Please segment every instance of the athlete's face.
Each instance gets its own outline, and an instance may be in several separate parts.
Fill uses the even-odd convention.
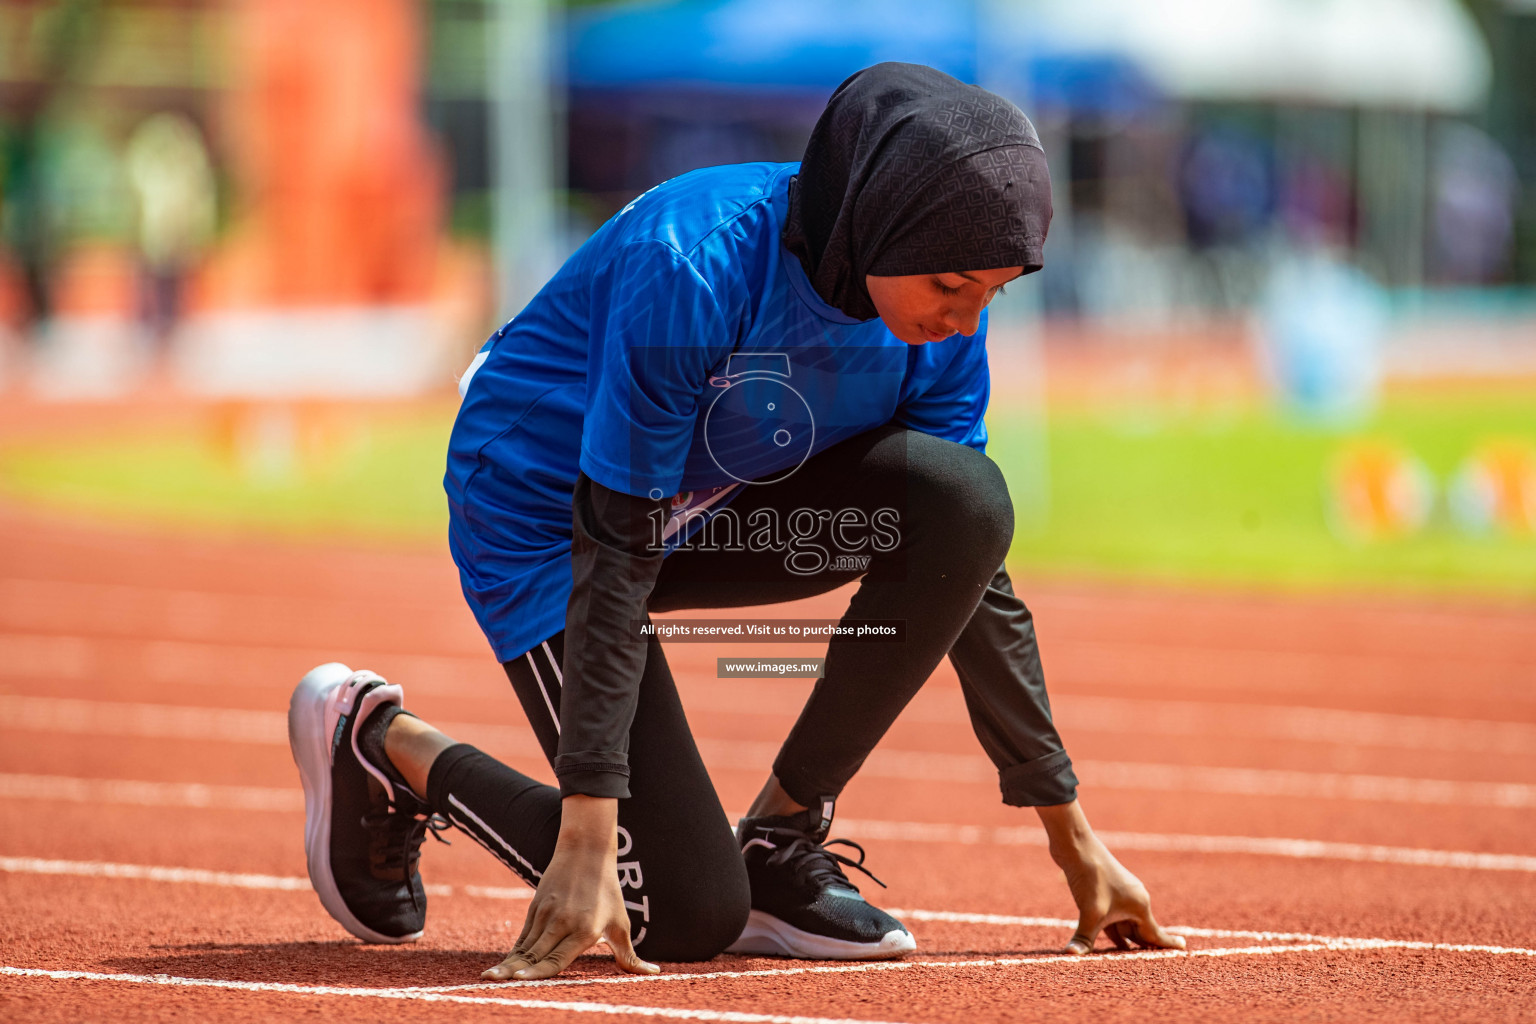
[[[866,276],[866,288],[882,321],[897,338],[912,345],[941,341],[955,334],[972,335],[978,329],[981,312],[1006,284],[1023,274],[1022,266],[992,270],[896,276]]]

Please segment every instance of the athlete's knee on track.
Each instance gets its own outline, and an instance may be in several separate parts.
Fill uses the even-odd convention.
[[[709,960],[720,954],[739,938],[746,924],[750,908],[750,895],[743,866],[738,872],[722,872],[727,875],[739,874],[739,878],[712,878],[703,872],[685,889],[672,894],[658,910],[636,950],[645,959],[668,962],[695,962]]]

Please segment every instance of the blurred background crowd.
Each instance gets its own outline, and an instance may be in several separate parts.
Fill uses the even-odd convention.
[[[1013,461],[1016,499],[1041,524],[1036,555],[1045,566],[1078,540],[1099,553],[1062,564],[1119,571],[1147,557],[1173,575],[1221,574],[1231,554],[1145,556],[1159,515],[1187,534],[1191,509],[1158,497],[1172,488],[1234,530],[1233,550],[1268,551],[1271,576],[1308,561],[1271,530],[1291,515],[1346,545],[1444,528],[1524,547],[1469,550],[1428,540],[1405,579],[1496,578],[1503,589],[1536,594],[1536,453],[1536,0],[568,0],[0,0],[0,401],[38,418],[38,403],[177,398],[222,401],[208,436],[272,480],[357,432],[313,402],[445,395],[475,349],[606,216],[655,183],[695,167],[747,160],[795,160],[830,91],[852,71],[884,59],[923,62],[1013,98],[1037,124],[1052,168],[1056,209],[1045,269],[997,310],[992,341],[998,457]],[[0,489],[54,491],[90,466],[16,451],[0,462]],[[1115,541],[1073,502],[1123,513],[1126,493],[1142,511],[1141,529]],[[1261,496],[1284,479],[1295,451],[1293,511]],[[1191,498],[1179,472],[1225,480]],[[1173,477],[1137,477],[1166,457]]]

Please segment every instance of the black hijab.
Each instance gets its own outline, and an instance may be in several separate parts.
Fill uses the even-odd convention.
[[[789,211],[782,237],[784,246],[799,258],[819,296],[848,315],[864,321],[878,316],[864,284],[865,275],[892,276],[1023,267],[1026,274],[1040,269],[1052,210],[1050,184],[1044,154],[1034,128],[1018,108],[1001,97],[922,65],[883,63],[854,74],[836,90],[814,128],[798,175],[791,181]]]

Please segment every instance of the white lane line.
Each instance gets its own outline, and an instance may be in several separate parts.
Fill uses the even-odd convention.
[[[1055,699],[1058,722],[1075,732],[1137,732],[1163,735],[1255,737],[1356,746],[1536,755],[1536,725],[1316,709],[1066,696]],[[286,744],[286,717],[282,712],[0,694],[0,712],[6,729],[161,738],[209,739],[271,745]],[[531,731],[524,725],[491,726],[446,722],[439,724],[446,732],[492,729],[504,742],[538,753]],[[963,709],[946,707],[924,717],[964,720]],[[783,709],[771,704],[774,715],[785,717]],[[742,710],[723,703],[716,710]],[[940,710],[953,710],[954,715],[937,715]]]
[[[672,981],[702,981],[904,971],[924,968],[943,969],[1030,966],[1050,964],[1089,964],[1113,961],[1199,957],[1211,958],[1325,950],[1331,947],[1320,944],[1309,944],[1214,948],[1193,951],[1157,950],[1094,953],[1085,955],[1063,954],[963,960],[909,960],[844,963],[804,967],[771,968],[737,971],[681,972],[652,975],[618,975],[583,978],[558,978],[518,983],[518,988],[533,988],[660,983]],[[448,992],[475,989],[475,985],[434,986],[430,991]]]
[[[0,872],[24,874],[53,875],[116,879],[144,880],[167,883],[194,884],[221,887],[289,891],[306,891],[311,889],[309,879],[302,877],[216,871],[200,869],[141,865],[93,861],[77,861],[24,857],[0,857]]]
[[[1516,808],[1536,807],[1536,785],[1513,782],[1477,782],[1339,773],[1319,773],[1272,769],[1088,760],[1073,760],[1074,768],[1085,789],[1146,790],[1245,796],[1286,797],[1416,804]],[[979,755],[875,749],[861,771],[877,777],[937,781],[995,783],[996,769],[987,758]],[[699,740],[706,762],[730,759],[735,763],[750,758],[763,765],[770,763],[757,757],[756,744],[741,742],[728,744]],[[762,744],[776,752],[776,745]]]
[[[1249,938],[1274,945],[1176,950],[1109,951],[1084,955],[1060,954],[968,960],[906,960],[751,970],[651,975],[618,975],[593,978],[560,978],[520,983],[521,988],[626,984],[898,971],[927,968],[942,969],[1096,963],[1154,959],[1214,958],[1326,951],[1388,950],[1393,949],[1536,957],[1536,949],[1490,945],[1413,941],[1203,928],[1175,926],[1166,930],[1191,937]],[[991,924],[1074,929],[1077,921],[1064,919],[892,909],[888,912],[912,920]],[[437,986],[432,991],[454,991],[473,989],[475,985]]]
[[[1220,836],[1103,830],[1096,832],[1111,849],[1214,854],[1239,854],[1311,860],[1332,860],[1455,869],[1536,873],[1536,856],[1487,853],[1273,837]],[[1041,828],[1030,826],[995,827],[838,818],[837,827],[854,838],[937,843],[1045,846],[1048,840]]]
[[[74,861],[24,857],[0,857],[0,873],[59,875],[285,891],[307,891],[312,887],[306,877],[224,872],[190,868],[137,865],[94,861]],[[1536,949],[1505,946],[1334,936],[1313,933],[1211,928],[1191,926],[1169,926],[1166,930],[1183,936],[1285,943],[1319,943],[1338,948],[1395,948],[1530,955],[1536,956]],[[1072,929],[1078,924],[1074,919],[887,907],[887,913],[912,921],[976,924],[1009,927]],[[503,900],[523,900],[531,898],[533,890],[524,888],[464,885],[461,890],[466,896]],[[449,885],[428,885],[429,895],[450,896],[456,891]],[[739,971],[689,977],[744,977]],[[586,980],[559,979],[560,984],[585,984]]]
[[[1521,755],[1536,755],[1536,724],[1256,704],[1101,697],[1065,693],[1052,697],[1058,723],[1067,732],[1133,733],[1176,736],[1216,735],[1388,748]],[[115,639],[0,632],[0,678],[38,677],[85,681],[129,665],[154,682],[223,684],[233,673],[269,681],[287,670],[361,653],[271,646],[219,645],[182,641]],[[465,679],[484,679],[497,686],[503,679],[491,659],[468,656],[377,654],[363,658],[378,663],[417,693],[486,693],[484,685],[465,685]],[[683,679],[684,703],[727,713],[793,719],[794,713],[776,700],[751,700],[752,685],[740,680],[728,688],[695,686]],[[958,702],[933,703],[920,700],[903,714],[909,720],[963,723],[969,720]]]
[[[468,896],[492,899],[513,900],[528,900],[532,898],[535,890],[525,887],[515,887],[464,885],[463,892]]]
[[[788,977],[792,976],[1071,965],[1097,965],[1150,960],[1195,960],[1233,957],[1372,950],[1403,950],[1472,953],[1536,957],[1536,949],[1492,946],[1343,938],[1331,941],[1187,950],[1147,950],[1079,955],[1058,954],[1039,956],[937,961],[904,960],[756,970],[569,978],[507,984],[493,988],[485,983],[447,986],[383,989],[351,988],[182,978],[164,975],[137,975],[32,969],[0,966],[0,975],[214,988],[307,995],[332,995],[517,1006],[529,1008],[771,1024],[872,1024],[850,1020],[612,1004],[467,996],[461,992],[511,989],[521,991],[544,988]]]
[[[1074,768],[1084,788],[1272,797],[1508,808],[1536,807],[1536,785],[1513,782],[1476,782],[1338,773],[1318,773],[1271,769],[1084,760],[1074,760]],[[916,780],[995,783],[996,769],[987,758],[977,755],[875,749],[861,771],[870,776]],[[706,762],[754,760],[758,765],[771,763],[758,757],[757,744],[699,740]],[[776,745],[762,744],[776,753]]]
[[[806,974],[835,974],[927,968],[950,969],[1149,959],[1203,958],[1319,951],[1402,950],[1536,957],[1536,949],[1495,945],[1321,935],[1310,933],[1172,926],[1167,931],[1190,937],[1255,940],[1276,945],[1186,950],[1147,950],[1132,952],[1106,952],[1082,956],[1062,954],[965,960],[884,962],[654,975],[620,975],[591,978],[560,978],[518,984],[519,989],[792,976]],[[1072,919],[898,908],[888,908],[889,912],[906,920],[1065,930],[1076,926]],[[161,876],[154,880],[185,881],[264,888],[264,884],[248,886],[217,880],[219,873],[180,869],[146,869],[135,866],[116,865],[129,870],[108,877],[150,877],[152,872]],[[484,983],[403,989],[390,991],[437,994],[486,989]],[[99,978],[103,980],[134,980],[136,976],[99,976],[76,972],[31,972],[38,975]],[[305,887],[306,880],[264,876],[228,876],[236,878],[273,879],[281,889]],[[465,886],[466,895],[508,891]],[[353,994],[329,989],[314,994]],[[24,858],[3,858],[0,863],[24,861]],[[236,988],[250,983],[229,983]],[[10,973],[30,973],[13,968]]]
[[[94,972],[48,970],[0,966],[0,976],[117,983],[310,996],[336,996],[471,1005],[501,1006],[573,1013],[591,1013],[687,1020],[729,1022],[733,1024],[887,1024],[883,1022],[849,1018],[835,1018],[586,1002],[461,995],[452,992],[413,988],[370,988],[335,986],[320,986],[152,975],[118,974]],[[481,985],[482,989],[496,991],[489,985]]]
[[[401,654],[338,647],[322,648],[147,639],[131,637],[88,637],[48,633],[0,632],[0,678],[36,678],[80,682],[126,673],[159,684],[227,687],[236,684],[271,686],[275,680],[296,679],[311,666],[338,659],[352,665],[364,660],[409,684],[414,693],[484,695],[488,686],[506,686],[504,673],[489,655]]]
[[[1201,959],[1330,951],[1335,952],[1395,949],[1536,956],[1536,949],[1404,942],[1394,940],[1341,938],[1335,941],[1237,947],[1222,947],[1188,950],[1141,950],[1129,952],[1106,952],[1083,955],[1065,954],[961,960],[905,960],[737,971],[648,975],[621,975],[592,978],[561,978],[519,983],[519,988],[562,987],[755,978],[772,978],[808,975],[864,973],[932,969],[955,969],[1096,964],[1142,960]],[[476,986],[442,986],[432,991],[458,991]]]
[[[187,739],[272,745],[287,745],[286,711],[250,710],[0,695],[0,721],[5,729],[72,734]]]
[[[99,779],[19,774],[0,774],[0,798],[49,800],[64,802],[160,807],[166,806],[249,811],[303,811],[303,793],[300,789]]]
[[[310,879],[300,876],[284,876],[107,862],[0,856],[0,873],[52,875],[124,880],[141,880],[175,884],[193,884],[219,887],[285,891],[311,891]],[[506,900],[524,900],[532,898],[533,890],[521,887],[465,885],[458,890],[471,897]],[[428,896],[453,896],[453,886],[428,884],[425,888]]]
[[[1530,653],[1536,632],[1526,615],[1470,610],[1464,612],[1394,609],[1369,617],[1418,634],[1439,632],[1471,633],[1486,642],[1453,651],[1427,642],[1409,650],[1387,630],[1375,629],[1357,637],[1368,649],[1345,651],[1318,650],[1308,646],[1212,646],[1201,638],[1153,636],[1104,640],[1064,634],[1053,641],[1053,647],[1070,652],[1075,660],[1096,660],[1116,667],[1129,661],[1144,678],[1148,664],[1168,665],[1173,659],[1203,665],[1241,659],[1283,666],[1291,678],[1316,678],[1319,663],[1346,661],[1354,671],[1388,671],[1405,663],[1421,667],[1441,663],[1450,669],[1466,663],[1519,666],[1532,663]],[[167,632],[232,622],[307,622],[314,609],[333,610],[342,597],[278,595],[255,592],[0,576],[0,613],[13,624],[76,621],[85,612],[103,621],[127,621]],[[463,628],[450,601],[380,598],[380,610],[402,620],[421,621],[427,616],[452,619],[451,636]],[[1055,593],[1049,597],[1054,609],[1071,617],[1087,617],[1123,605],[1114,597],[1097,595],[1081,597]],[[1232,622],[1255,620],[1266,611],[1249,605],[1239,610]],[[1231,611],[1215,602],[1199,602],[1200,610]],[[1311,608],[1327,608],[1327,602],[1310,602]]]
[[[0,729],[72,734],[227,742],[277,746],[288,745],[286,711],[251,710],[8,695],[0,693]],[[448,735],[495,748],[499,753],[543,757],[535,736],[527,726],[441,721],[434,723]]]
[[[1393,714],[1304,707],[1112,698],[1065,694],[1051,699],[1056,721],[1068,733],[1091,732],[1132,733],[1172,736],[1223,736],[1404,749],[1520,755],[1536,755],[1536,724]]]
[[[1112,830],[1099,833],[1101,839],[1117,848],[1151,851],[1165,851],[1272,856],[1299,859],[1317,859],[1470,870],[1536,872],[1536,856],[1432,849],[1287,838],[1161,834]],[[1037,831],[1029,835],[1043,845],[1045,841],[1043,834]]]
[[[1146,790],[1420,804],[1515,808],[1536,807],[1536,785],[1517,782],[1483,782],[1253,768],[1080,760],[1073,764],[1085,786],[1103,789]],[[45,731],[197,739],[216,738],[285,744],[286,728],[282,713],[7,696],[0,698],[0,725]],[[982,755],[876,748],[862,770],[873,777],[995,784],[996,768]],[[540,749],[527,727],[440,722],[440,727],[453,737],[479,742],[506,754],[537,756]],[[700,738],[697,745],[710,767],[757,769],[770,764],[779,749],[776,743]]]
[[[309,891],[310,880],[301,876],[282,876],[106,862],[0,856],[0,872],[25,874],[60,875],[287,891]],[[890,913],[913,920],[1047,928],[1072,928],[1076,922],[1071,919],[911,909],[889,909]],[[1218,929],[1177,926],[1168,929],[1178,934],[1201,937],[1238,938],[1282,942],[1373,943],[1398,940],[1362,939],[1304,933]],[[531,888],[464,885],[461,891],[468,896],[492,899],[519,900],[531,898]],[[1418,943],[1410,948],[1445,949],[1490,952],[1532,952],[1503,947]],[[428,894],[446,896],[455,892],[450,885],[428,885]]]
[[[1297,859],[1333,860],[1466,870],[1536,872],[1536,856],[1414,848],[1305,839],[1102,831],[1097,834],[1113,849],[1269,856]],[[63,802],[267,811],[302,811],[302,791],[294,789],[76,778],[72,777],[0,774],[0,798],[49,800]],[[957,844],[1046,845],[1042,831],[1029,826],[996,827],[855,819],[840,819],[838,824],[860,838]]]
[[[283,635],[296,628],[311,626],[317,617],[350,624],[363,620],[340,596],[246,593],[124,584],[0,577],[0,620],[17,631],[46,631],[62,623],[95,622],[126,635],[195,637],[215,633]],[[372,594],[369,617],[421,626],[424,635],[459,637],[474,643],[454,602],[434,599],[402,600],[398,594]]]
[[[1332,799],[1377,802],[1510,808],[1536,807],[1536,785],[1508,782],[1473,782],[1337,773],[1316,773],[1269,769],[1091,761],[1075,761],[1075,769],[1085,785],[1111,788],[1313,799]]]
[[[1393,948],[1485,953],[1495,955],[1513,955],[1536,956],[1536,949],[1482,944],[1449,943],[1324,935],[1309,933],[1207,928],[1190,926],[1169,926],[1166,930],[1178,935],[1206,938],[1239,939],[1282,943],[1320,944],[1330,948]],[[1077,921],[1072,919],[894,908],[887,908],[888,913],[908,920],[1037,928],[1070,929],[1076,927]]]

